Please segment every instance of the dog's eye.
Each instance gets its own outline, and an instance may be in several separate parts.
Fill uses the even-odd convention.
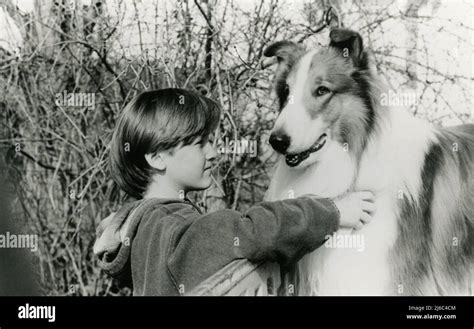
[[[317,88],[316,92],[316,96],[321,96],[326,94],[330,92],[330,91],[327,87],[321,86]]]

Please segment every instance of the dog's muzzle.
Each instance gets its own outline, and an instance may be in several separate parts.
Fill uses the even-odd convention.
[[[286,164],[290,167],[295,167],[308,158],[311,154],[316,152],[320,150],[326,143],[327,137],[327,133],[323,133],[313,145],[312,147],[302,152],[295,154],[286,154],[285,158],[286,160]]]

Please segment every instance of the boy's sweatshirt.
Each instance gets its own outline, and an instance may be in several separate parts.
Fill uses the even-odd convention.
[[[339,225],[339,211],[331,199],[318,199],[308,196],[298,198],[272,202],[261,202],[251,207],[246,213],[230,210],[222,210],[203,215],[198,207],[187,200],[173,199],[144,199],[124,205],[118,212],[102,221],[98,229],[98,237],[93,250],[99,258],[100,265],[109,275],[133,283],[133,295],[179,295],[187,292],[232,261],[238,259],[247,259],[253,262],[275,261],[284,266],[292,264],[324,243],[326,237],[336,231]]]

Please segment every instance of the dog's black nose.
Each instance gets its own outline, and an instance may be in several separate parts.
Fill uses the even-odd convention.
[[[279,133],[272,133],[270,137],[269,142],[274,149],[275,150],[280,153],[284,154],[288,148],[290,144],[290,137],[285,134]]]

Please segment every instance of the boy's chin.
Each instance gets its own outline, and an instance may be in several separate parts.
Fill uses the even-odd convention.
[[[212,181],[209,177],[209,180],[205,183],[203,188],[202,189],[202,190],[209,189],[207,188],[211,187],[212,183]]]
[[[208,180],[206,179],[199,183],[189,189],[191,191],[200,191],[208,189],[212,184],[212,180],[209,178]]]

